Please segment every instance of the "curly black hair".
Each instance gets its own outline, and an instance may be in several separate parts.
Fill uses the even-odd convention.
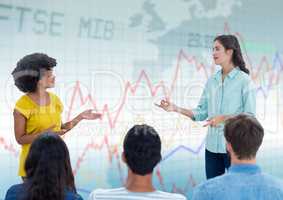
[[[144,176],[153,172],[154,167],[161,161],[161,142],[160,138],[158,134],[153,127],[144,124],[142,125],[136,125],[130,129],[127,133],[125,137],[123,146],[124,148],[124,154],[126,162],[128,166],[133,173]]]
[[[32,53],[34,54],[27,55],[25,56],[17,62],[17,67],[13,70],[12,74],[14,79],[15,84],[19,90],[25,93],[28,92],[35,92],[37,88],[37,84],[40,79],[42,76],[44,71],[49,70],[56,66],[56,59],[52,58],[45,54],[41,53]]]

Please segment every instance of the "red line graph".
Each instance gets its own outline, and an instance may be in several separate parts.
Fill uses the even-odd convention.
[[[106,118],[108,122],[110,129],[114,129],[116,126],[120,118],[127,99],[129,95],[135,95],[140,87],[142,82],[145,82],[150,91],[152,97],[155,97],[160,90],[162,91],[166,99],[170,99],[176,87],[177,82],[180,75],[181,68],[185,63],[196,68],[197,71],[204,74],[207,79],[215,70],[215,65],[208,66],[198,60],[196,56],[187,55],[184,50],[180,50],[177,55],[176,64],[174,68],[171,84],[167,87],[162,79],[157,84],[153,84],[153,82],[146,72],[143,69],[134,83],[127,81],[125,84],[122,94],[122,100],[118,107],[117,111],[115,113],[111,113],[108,104],[104,104],[102,108],[98,108],[97,101],[90,93],[85,95],[82,91],[80,86],[80,82],[77,81],[72,91],[72,93],[68,108],[67,116],[66,117],[67,121],[71,119],[74,108],[74,104],[78,99],[81,106],[82,106],[90,102],[93,108],[98,112],[102,113],[102,119]],[[273,85],[279,83],[283,66],[280,56],[275,56],[273,64],[272,65],[267,56],[262,56],[259,60],[259,64],[255,64],[248,53],[245,45],[245,41],[243,37],[240,33],[236,32],[234,34],[239,38],[243,52],[247,65],[251,72],[251,77],[255,82],[259,82],[261,73],[268,73],[268,82],[267,86]],[[74,167],[74,174],[77,174],[87,154],[92,150],[100,150],[106,147],[108,154],[108,159],[111,163],[113,159],[117,159],[119,172],[121,183],[123,182],[122,168],[120,162],[118,149],[118,145],[110,147],[109,142],[110,137],[106,133],[101,143],[96,143],[93,141],[86,145],[76,161]],[[6,142],[4,138],[0,137],[0,146],[4,146],[4,149],[12,153],[13,155],[18,156],[18,152],[16,148]],[[164,187],[164,182],[161,171],[157,168],[156,172],[160,185]],[[187,185],[184,189],[180,189],[173,185],[172,190],[184,193],[186,192]],[[228,23],[225,23],[224,28],[224,33],[231,33]],[[193,186],[196,184],[192,176],[188,180],[188,185]]]
[[[80,167],[82,162],[83,162],[86,155],[88,151],[93,150],[101,150],[105,147],[106,147],[108,154],[108,158],[109,162],[112,162],[113,157],[117,158],[118,156],[119,158],[118,149],[118,145],[116,145],[111,149],[110,145],[109,144],[108,134],[105,134],[103,139],[101,143],[99,144],[98,144],[93,141],[85,146],[82,153],[77,160],[73,170],[73,173],[76,174]]]
[[[118,119],[125,105],[127,98],[129,94],[135,95],[135,94],[143,80],[145,81],[151,93],[152,97],[156,96],[159,89],[162,89],[165,98],[169,100],[176,86],[176,83],[179,76],[180,71],[181,63],[184,60],[195,65],[198,71],[202,70],[206,77],[210,76],[209,75],[208,71],[204,64],[200,62],[194,56],[188,57],[181,49],[178,55],[176,67],[171,85],[170,84],[169,88],[165,86],[164,81],[160,81],[160,82],[154,86],[151,80],[147,74],[144,70],[141,71],[136,82],[135,83],[131,83],[127,81],[124,88],[122,96],[122,101],[117,110],[115,114],[111,115],[108,104],[105,104],[102,109],[98,109],[96,100],[89,94],[84,97],[81,90],[79,81],[77,81],[72,93],[71,98],[70,104],[67,115],[67,121],[71,120],[71,113],[73,109],[74,103],[78,97],[80,101],[81,106],[89,102],[92,104],[94,110],[98,112],[102,113],[102,119],[106,116],[108,120],[109,126],[111,129],[115,128]],[[210,75],[214,70],[214,64],[211,68]]]
[[[75,100],[79,98],[81,106],[89,102],[92,104],[94,110],[98,112],[102,113],[102,120],[106,116],[110,128],[114,129],[116,125],[120,115],[125,105],[127,97],[131,94],[134,95],[138,89],[142,81],[144,80],[148,87],[151,93],[152,98],[155,96],[160,88],[163,92],[165,99],[170,99],[173,92],[176,86],[177,80],[180,74],[180,70],[181,64],[183,60],[195,67],[198,72],[202,70],[207,79],[215,70],[215,64],[210,67],[205,66],[202,62],[199,62],[195,56],[189,56],[185,54],[183,50],[180,50],[177,57],[177,62],[174,74],[171,85],[167,88],[163,80],[154,86],[151,80],[147,74],[144,70],[141,71],[139,77],[135,83],[131,83],[127,81],[124,88],[122,96],[122,100],[116,112],[112,114],[107,103],[100,110],[97,106],[97,101],[89,93],[84,97],[81,90],[79,81],[77,81],[72,94],[69,108],[67,114],[67,121],[71,120],[71,116]],[[280,71],[275,72],[277,68],[273,68],[270,64],[265,56],[263,56],[259,63],[258,67],[254,67],[248,62],[250,66],[251,74],[252,79],[257,82],[260,76],[260,72],[264,69],[264,72],[268,71],[269,77],[267,86],[270,87],[271,85],[278,84],[279,82],[283,66],[278,60],[280,67]],[[248,53],[246,56],[249,59]],[[263,85],[259,87],[264,87]]]
[[[71,117],[71,114],[75,100],[79,98],[81,106],[89,102],[91,103],[93,107],[96,111],[101,112],[103,117],[107,117],[110,129],[114,129],[116,125],[125,104],[127,98],[129,94],[135,95],[142,81],[145,81],[151,93],[151,96],[154,97],[157,93],[160,88],[164,94],[164,98],[170,99],[173,92],[176,86],[176,83],[180,74],[181,63],[185,61],[195,67],[197,71],[202,71],[207,79],[215,70],[215,65],[209,66],[209,67],[198,61],[197,57],[188,55],[182,50],[180,50],[177,56],[177,60],[171,84],[167,87],[164,83],[164,81],[159,81],[159,83],[154,86],[150,78],[144,70],[141,71],[135,83],[126,82],[123,94],[121,103],[118,107],[118,110],[115,114],[111,115],[108,104],[105,104],[102,109],[98,109],[96,100],[88,93],[85,97],[82,93],[79,82],[77,82],[73,90],[70,103],[69,110],[67,114],[68,121]],[[242,45],[244,51],[244,55],[247,61],[247,65],[251,72],[251,76],[254,81],[258,80],[261,72],[269,72],[268,86],[279,83],[280,77],[283,67],[282,63],[279,57],[274,56],[276,61],[272,66],[265,55],[260,60],[259,64],[256,66],[252,63],[249,55],[246,49],[244,40],[240,33],[236,32],[234,34],[238,37]],[[104,141],[100,144],[91,143],[87,145],[84,149],[82,154],[78,159],[75,166],[74,173],[76,174],[79,169],[81,164],[83,161],[85,156],[90,149],[101,149],[105,146],[108,150],[109,155],[107,156],[110,162],[114,156],[119,157],[118,151],[118,147],[115,147],[111,152],[108,143],[108,137],[106,134]],[[224,33],[230,33],[230,29],[227,22],[224,27]],[[157,171],[157,176],[159,177],[159,181],[162,186],[163,183],[162,177],[160,171]],[[273,65],[277,64],[277,62],[279,67],[277,68]],[[194,181],[190,179],[191,184],[192,186]],[[120,177],[122,181],[122,177],[120,176]]]
[[[180,193],[186,195],[186,194],[189,190],[189,188],[194,187],[197,185],[197,184],[192,175],[190,175],[187,181],[185,186],[183,187],[185,188],[178,188],[175,183],[172,183],[172,187],[171,192],[178,193]],[[163,178],[164,177],[161,172],[159,168],[157,168],[156,173],[155,173],[158,179],[158,181],[162,190],[164,191],[168,190],[165,187],[165,186]]]

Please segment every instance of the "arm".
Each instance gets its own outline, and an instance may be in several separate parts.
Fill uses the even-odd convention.
[[[84,119],[89,120],[93,120],[101,118],[102,115],[99,113],[93,113],[93,111],[94,110],[91,109],[87,110],[81,113],[75,117],[75,118],[70,121],[63,124],[62,123],[60,134],[62,135],[69,131],[77,125],[80,121]]]
[[[244,113],[249,114],[255,116],[256,112],[256,90],[251,80],[249,80],[249,83],[245,84],[245,86],[243,90],[243,103],[244,109],[243,107]]]
[[[63,124],[62,123],[61,129],[65,130],[65,133],[69,131],[77,125],[82,119],[83,118],[79,115],[77,116],[73,119],[70,121]]]
[[[210,198],[207,191],[206,192],[205,188],[202,187],[204,186],[198,186],[194,189],[193,193],[192,200],[209,200]]]
[[[192,119],[196,121],[202,121],[207,119],[208,117],[208,99],[207,94],[208,96],[207,92],[208,88],[207,90],[207,83],[206,86],[202,93],[202,94],[197,107],[196,108],[191,110],[192,114],[193,114],[193,118]]]
[[[175,113],[176,112],[183,115],[188,117],[192,119],[194,118],[194,114],[192,110],[191,109],[187,109],[180,107],[179,108],[177,105],[176,109]]]
[[[163,109],[168,112],[176,112],[183,115],[188,117],[192,119],[193,118],[193,114],[192,110],[179,107],[173,103],[172,103],[169,101],[165,100],[161,100],[161,103],[159,104],[154,104],[157,106]]]
[[[49,128],[39,133],[31,134],[26,134],[26,120],[27,120],[21,113],[16,110],[15,109],[13,113],[14,119],[14,129],[16,141],[21,145],[26,144],[30,144],[40,135],[49,130],[53,128],[55,126],[52,126]]]
[[[195,121],[202,121],[206,119],[207,119],[208,115],[208,97],[207,99],[208,93],[207,95],[208,87],[208,82],[207,82],[203,91],[197,107],[198,108],[192,109],[187,109],[180,107],[179,107],[172,103],[167,100],[162,100],[160,104],[155,104],[155,105],[164,109],[165,111],[170,112],[176,112],[183,115],[188,117]]]

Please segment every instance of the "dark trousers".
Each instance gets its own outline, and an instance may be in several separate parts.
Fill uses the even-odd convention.
[[[225,173],[225,169],[228,169],[230,166],[230,155],[229,157],[228,153],[214,153],[207,150],[205,150],[205,161],[206,175],[207,179],[213,178],[217,176],[221,175]]]

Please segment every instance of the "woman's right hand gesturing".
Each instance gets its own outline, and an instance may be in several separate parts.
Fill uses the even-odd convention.
[[[177,106],[173,103],[170,102],[166,100],[161,100],[160,104],[155,103],[155,105],[163,109],[168,112],[172,112],[172,111],[176,112],[177,110]]]

